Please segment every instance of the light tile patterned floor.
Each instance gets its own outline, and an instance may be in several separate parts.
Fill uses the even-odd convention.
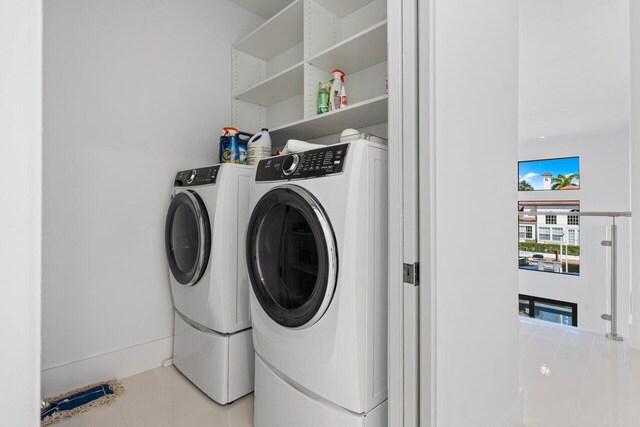
[[[640,427],[640,351],[630,349],[626,342],[619,343],[608,340],[598,334],[536,320],[522,319],[520,323],[520,379],[524,394],[525,427]]]
[[[191,383],[174,367],[158,368],[122,380],[127,392],[111,405],[107,405],[79,414],[56,425],[62,427],[200,427],[204,426],[219,427],[252,427],[253,411],[253,396],[249,395],[229,405],[221,406],[211,400]]]
[[[626,342],[616,344],[595,333],[523,318],[520,322],[520,379],[524,394],[525,427],[640,427],[640,351],[629,349]],[[173,367],[155,369],[123,380],[127,392],[114,405],[101,407],[66,420],[58,425],[62,427],[157,427],[168,426],[199,427],[203,426],[228,427],[248,427],[252,425],[253,403],[252,395],[224,407],[216,404],[194,386]]]

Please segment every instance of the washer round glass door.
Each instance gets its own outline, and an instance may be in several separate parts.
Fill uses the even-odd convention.
[[[265,312],[276,322],[286,327],[297,328],[309,327],[318,321],[326,311],[331,301],[336,285],[338,263],[334,233],[323,209],[312,195],[300,187],[292,185],[285,185],[273,189],[263,196],[256,205],[251,216],[247,232],[246,253],[250,280],[257,299]]]
[[[172,274],[179,283],[188,286],[193,286],[199,281],[206,269],[210,253],[211,243],[211,230],[207,210],[199,196],[195,192],[187,190],[176,194],[171,201],[167,215],[165,229],[165,246],[168,263]]]

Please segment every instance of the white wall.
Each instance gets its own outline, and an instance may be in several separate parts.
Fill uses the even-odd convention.
[[[629,67],[629,39],[628,16],[629,0],[520,0],[520,26],[519,37],[521,42],[520,71],[519,132],[521,139],[531,139],[543,135],[562,135],[592,132],[618,132],[627,128],[628,119]]]
[[[640,2],[632,1],[630,10],[631,48],[631,115],[630,131],[632,186],[632,211],[635,215],[632,240],[633,252],[632,265],[636,267],[633,272],[633,291],[632,295],[633,315],[633,324],[631,328],[631,344],[636,348],[640,348],[640,240],[640,228],[637,224],[637,218],[640,213]]]
[[[0,312],[0,336],[2,341],[0,355],[0,426],[39,426],[40,313],[41,257],[41,159],[42,149],[41,102],[42,5],[40,0],[3,0],[0,4],[0,57],[2,61],[0,68],[0,183],[2,208],[0,212],[0,287],[3,293],[3,303]]]
[[[580,156],[581,190],[558,192],[520,192],[520,200],[579,200],[582,211],[630,211],[629,132],[629,47],[629,0],[520,0],[520,41],[519,160]],[[582,217],[581,222],[581,273],[579,277],[520,270],[520,293],[578,303],[578,326],[604,333],[610,327],[599,315],[609,312],[609,252],[599,243],[607,237],[608,220]],[[624,336],[629,335],[628,316],[630,312],[630,220],[619,219],[619,301],[619,330]]]
[[[421,252],[421,257],[431,257],[435,271],[421,271],[426,275],[431,274],[435,289],[435,381],[436,425],[440,427],[476,426],[517,426],[522,422],[518,375],[517,265],[508,262],[517,249],[516,189],[514,185],[517,157],[518,51],[518,3],[511,0],[465,1],[436,0],[433,36],[432,119],[433,155],[432,190],[421,188],[422,197],[428,198],[428,190],[433,192],[433,245],[431,251]],[[421,307],[421,315],[431,315],[431,308]],[[492,177],[492,185],[485,185],[489,173]],[[422,151],[426,141],[420,140]]]
[[[548,137],[541,141],[537,139],[519,144],[519,160],[529,160],[562,157],[580,156],[581,190],[557,191],[520,192],[520,200],[526,201],[549,200],[578,200],[582,211],[630,211],[629,146],[628,132],[613,134],[600,134],[588,133],[580,136]],[[602,240],[608,239],[608,227],[611,223],[610,219],[581,217],[580,223],[581,263],[580,276],[563,275],[526,270],[520,270],[520,293],[570,302],[578,303],[578,326],[603,333],[608,330],[609,324],[601,319],[599,315],[610,312],[609,276],[609,250],[600,244]],[[628,326],[630,279],[630,219],[621,218],[616,222],[619,226],[618,292],[619,332],[628,337]]]
[[[221,127],[231,122],[231,67],[229,63],[231,44],[260,24],[262,19],[225,0],[46,0],[45,4],[44,85],[44,165],[43,393],[47,395],[93,381],[130,375],[153,367],[170,358],[173,329],[172,306],[164,253],[164,221],[174,175],[178,170],[218,162],[218,138]]]

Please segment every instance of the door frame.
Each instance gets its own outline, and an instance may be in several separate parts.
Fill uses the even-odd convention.
[[[11,350],[0,353],[0,377],[7,390],[0,402],[0,425],[39,426],[40,379],[41,371],[41,291],[42,169],[42,42],[43,27],[42,0],[3,0],[0,4],[0,50],[4,65],[0,69],[0,116],[2,120],[0,127],[0,178],[4,184],[2,188],[3,197],[12,203],[0,212],[3,226],[0,248],[2,271],[2,282],[9,301],[0,313],[0,335],[4,338],[3,347]]]
[[[419,365],[420,349],[419,304],[420,289],[424,284],[419,285],[419,270],[424,268],[419,265],[419,193],[418,170],[419,155],[418,144],[418,14],[420,1],[416,0],[397,0],[388,2],[389,126],[389,139],[393,148],[389,152],[389,351],[388,379],[389,399],[389,426],[418,426],[420,419],[420,372]],[[413,284],[404,281],[404,265],[414,268]]]

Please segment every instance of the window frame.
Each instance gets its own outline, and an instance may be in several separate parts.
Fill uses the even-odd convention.
[[[536,302],[549,305],[562,306],[566,308],[571,308],[571,319],[572,323],[571,326],[576,327],[578,326],[578,304],[570,302],[523,294],[519,294],[518,307],[518,313],[520,313],[520,308],[521,300],[528,300],[529,304],[528,308],[529,312],[526,316],[527,317],[536,319],[535,314]],[[550,323],[561,324],[561,323],[546,321],[548,320],[542,320]],[[521,317],[526,315],[520,314]]]

